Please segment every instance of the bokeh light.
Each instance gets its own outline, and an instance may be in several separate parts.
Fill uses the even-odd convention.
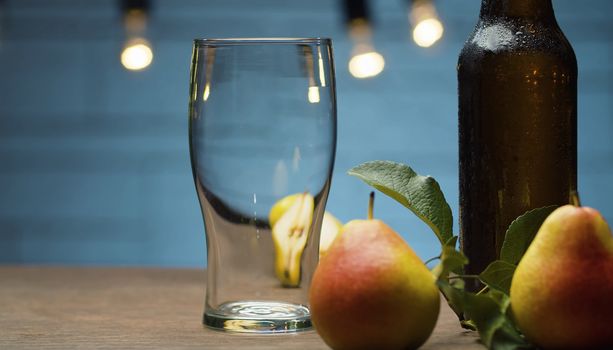
[[[375,51],[371,51],[353,55],[349,62],[349,70],[352,76],[359,78],[368,78],[376,76],[382,72],[385,65],[385,61],[382,55]]]
[[[436,18],[429,18],[421,21],[416,25],[413,31],[413,39],[418,46],[423,47],[429,47],[438,41],[442,37],[444,32],[444,28],[440,20]]]
[[[142,39],[136,39],[128,42],[124,48],[121,54],[121,62],[124,67],[129,70],[141,70],[146,68],[152,63],[153,59],[153,52],[150,45],[146,40]]]

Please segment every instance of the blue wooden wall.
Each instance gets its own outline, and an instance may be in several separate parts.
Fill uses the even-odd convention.
[[[480,0],[440,0],[436,3],[447,30],[441,42],[429,49],[418,48],[410,39],[405,0],[373,1],[375,47],[386,57],[386,68],[378,78],[357,81],[346,71],[351,45],[342,22],[339,0],[292,1],[270,0],[156,0],[148,33],[156,54],[151,68],[141,72],[127,72],[118,61],[124,37],[115,0],[8,0],[0,8],[0,262],[38,264],[205,266],[205,246],[202,222],[191,175],[187,144],[188,73],[193,37],[223,37],[320,36],[333,38],[336,57],[339,125],[337,162],[327,209],[344,221],[365,216],[369,187],[345,174],[347,169],[366,160],[389,159],[410,164],[420,173],[436,176],[457,218],[457,132],[456,59],[464,41],[476,22]],[[607,0],[576,1],[553,0],[559,22],[575,49],[579,64],[579,184],[583,202],[598,209],[613,223],[613,23],[610,16],[613,3]],[[437,244],[427,227],[396,203],[379,195],[374,214],[399,231],[424,259],[437,254]]]

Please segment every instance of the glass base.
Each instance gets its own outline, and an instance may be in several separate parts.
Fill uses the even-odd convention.
[[[309,309],[303,305],[287,303],[266,301],[240,301],[238,302],[231,302],[222,304],[217,310],[206,310],[203,319],[203,323],[210,328],[218,330],[247,333],[286,333],[310,330],[312,327]]]

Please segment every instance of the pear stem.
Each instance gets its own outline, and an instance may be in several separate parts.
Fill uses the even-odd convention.
[[[371,191],[370,193],[368,211],[368,217],[367,215],[368,220],[372,220],[373,218],[374,199],[375,194],[374,191]]]
[[[572,191],[570,195],[570,200],[571,204],[575,206],[580,207],[581,205],[578,192],[576,191]]]

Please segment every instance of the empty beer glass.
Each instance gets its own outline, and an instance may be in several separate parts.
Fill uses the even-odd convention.
[[[312,274],[317,264],[320,227],[329,190],[335,154],[336,136],[336,113],[335,84],[331,43],[329,39],[311,38],[297,39],[280,38],[276,39],[195,39],[192,58],[189,121],[190,152],[194,178],[205,226],[207,250],[207,276],[204,324],[215,329],[255,333],[292,332],[311,328],[307,296]]]

